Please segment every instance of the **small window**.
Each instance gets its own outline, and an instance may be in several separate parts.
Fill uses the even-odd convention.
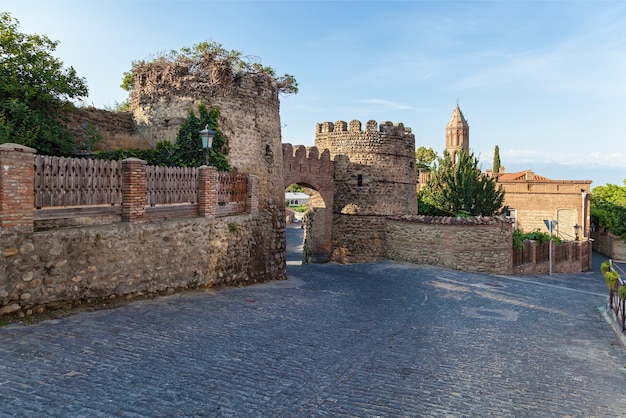
[[[357,186],[361,187],[363,184],[363,177],[360,173],[357,177]]]

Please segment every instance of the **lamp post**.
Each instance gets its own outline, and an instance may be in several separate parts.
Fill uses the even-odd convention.
[[[202,141],[202,146],[205,151],[205,161],[207,165],[209,165],[210,155],[210,150],[212,146],[212,142],[215,134],[215,131],[209,129],[207,124],[203,130],[199,131]]]
[[[580,226],[577,224],[576,224],[572,227],[574,228],[575,236],[575,240],[578,241],[579,239],[579,232]]]

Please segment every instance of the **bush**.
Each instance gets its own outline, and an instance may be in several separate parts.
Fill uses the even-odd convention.
[[[614,289],[614,288],[618,281],[619,277],[618,273],[614,271],[609,271],[604,273],[604,275],[607,286],[610,290]]]
[[[550,234],[537,230],[527,233],[523,233],[517,229],[513,231],[513,248],[523,248],[523,242],[527,240],[531,240],[541,244],[548,242],[552,239],[555,243],[555,245],[560,245],[562,242],[561,238],[555,235],[550,236]]]

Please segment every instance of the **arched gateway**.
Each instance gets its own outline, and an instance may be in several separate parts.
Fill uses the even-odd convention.
[[[305,223],[305,240],[303,260],[314,262],[326,262],[330,260],[331,252],[332,226],[332,216],[334,192],[334,163],[330,158],[330,152],[326,149],[320,154],[317,147],[296,146],[295,151],[291,144],[282,144],[283,160],[284,188],[295,183],[315,192],[310,200],[313,210]]]

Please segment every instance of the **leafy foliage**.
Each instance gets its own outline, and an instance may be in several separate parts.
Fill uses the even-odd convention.
[[[607,286],[610,290],[613,290],[619,279],[619,274],[616,272],[612,270],[608,271],[603,273]]]
[[[436,152],[432,148],[428,148],[421,146],[415,151],[416,159],[416,167],[418,171],[431,171],[431,164],[436,160],[437,156]]]
[[[52,55],[58,44],[45,36],[18,33],[18,21],[8,13],[0,13],[0,143],[14,142],[35,148],[40,154],[71,155],[76,146],[62,119],[63,112],[72,106],[70,100],[87,96],[88,92],[85,80],[77,76],[73,67],[64,68],[63,63]]]
[[[168,141],[159,141],[155,149],[143,150],[129,150],[121,149],[110,151],[96,151],[96,158],[111,160],[119,160],[132,157],[143,159],[150,165],[189,167],[198,167],[206,163],[206,156],[199,133],[207,124],[211,130],[216,132],[209,154],[209,163],[220,171],[231,171],[232,169],[227,160],[228,148],[224,137],[218,127],[219,110],[215,109],[210,110],[202,103],[198,106],[199,116],[191,109],[188,117],[179,130],[175,144],[172,144]]]
[[[183,125],[179,130],[174,148],[173,159],[173,165],[184,167],[198,167],[205,164],[206,158],[199,133],[207,125],[215,134],[209,154],[209,159],[210,165],[215,166],[220,171],[230,171],[231,169],[227,161],[226,156],[228,150],[225,139],[218,127],[219,110],[215,109],[208,110],[205,104],[199,104],[199,115],[197,118],[191,109],[189,116]]]
[[[504,190],[492,178],[482,175],[481,171],[478,166],[478,159],[474,157],[473,153],[469,153],[462,150],[458,155],[458,162],[454,163],[449,153],[445,150],[443,158],[439,158],[433,167],[433,172],[427,183],[418,194],[419,213],[428,215],[441,216],[491,216],[503,213],[507,209],[503,207],[504,197]]]
[[[172,165],[172,157],[174,149],[174,145],[166,140],[157,142],[155,149],[119,149],[107,151],[95,151],[95,157],[99,159],[110,160],[122,160],[128,158],[138,158],[146,161],[148,165],[152,165],[167,166]]]
[[[210,42],[204,41],[189,47],[183,47],[178,51],[172,50],[158,54],[150,59],[133,61],[131,70],[124,73],[121,87],[127,91],[132,91],[136,70],[141,67],[154,62],[181,64],[196,72],[206,71],[206,62],[224,62],[234,73],[241,72],[263,74],[272,77],[277,83],[281,94],[298,94],[298,83],[293,75],[287,74],[277,78],[274,68],[262,65],[257,57],[243,56],[242,52],[235,50],[227,50],[220,44],[214,41]]]
[[[304,191],[303,187],[295,183],[288,186],[285,191],[288,192],[299,192],[304,193]]]
[[[562,242],[561,238],[553,234],[552,236],[548,233],[542,232],[538,230],[533,231],[528,233],[523,233],[519,230],[513,230],[513,247],[519,249],[523,248],[524,241],[531,240],[537,242],[538,244],[542,244],[550,241],[551,237],[555,244],[556,245],[560,245]]]
[[[624,180],[624,186],[618,186],[613,184],[609,184],[605,186],[594,187],[591,197],[590,213],[593,222],[597,224],[599,228],[607,229],[614,234],[626,238],[626,180]]]

